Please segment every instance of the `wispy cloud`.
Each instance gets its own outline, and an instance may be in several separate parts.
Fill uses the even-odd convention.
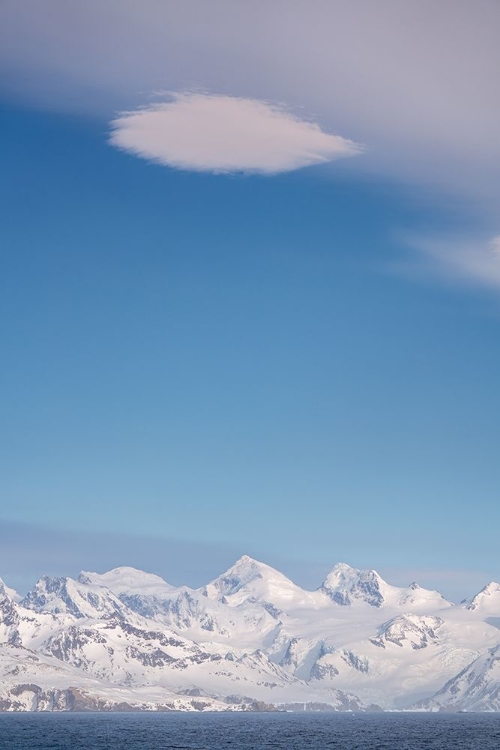
[[[479,238],[456,237],[454,238],[418,237],[409,238],[408,244],[420,253],[420,257],[416,263],[404,265],[403,271],[436,275],[443,279],[465,283],[485,286],[500,289],[500,234],[489,239]]]
[[[196,89],[270,101],[282,101],[315,114],[325,131],[344,134],[369,146],[365,158],[352,161],[355,169],[459,192],[480,210],[497,214],[499,206],[500,145],[498,81],[500,3],[489,0],[442,0],[438,3],[391,0],[310,3],[306,1],[283,3],[236,3],[231,0],[217,0],[209,14],[205,0],[185,0],[181,4],[148,0],[134,3],[121,0],[86,0],[80,3],[63,0],[4,0],[0,5],[0,63],[6,72],[0,83],[0,90],[10,96],[57,110],[93,113],[111,120],[112,113],[139,106],[146,92],[162,89],[181,91]]]
[[[326,133],[316,123],[300,119],[280,106],[253,99],[197,93],[174,93],[168,102],[156,104],[133,111],[123,113],[111,123],[112,130],[110,141],[112,145],[148,160],[179,169],[220,173],[249,172],[265,174],[275,174],[358,154],[362,150],[359,145],[338,135]]]
[[[4,520],[0,518],[0,578],[23,593],[43,574],[76,576],[81,569],[102,572],[121,565],[129,565],[162,575],[168,581],[176,585],[187,583],[194,586],[200,586],[226,569],[242,554],[239,545],[185,540],[169,536],[149,536],[137,534],[123,534],[110,531],[66,530],[36,524]]]
[[[8,521],[0,518],[0,578],[23,594],[28,590],[41,575],[76,576],[82,569],[104,572],[118,566],[127,565],[158,574],[173,585],[201,586],[220,574],[246,552],[280,570],[301,586],[312,590],[319,586],[329,571],[341,558],[334,551],[329,559],[321,562],[304,559],[299,552],[297,557],[283,558],[274,552],[256,548],[243,548],[238,544],[180,539],[170,536],[151,536],[100,531],[57,529],[33,523]],[[405,568],[378,564],[374,561],[375,568],[390,584],[404,586],[415,580],[426,587],[439,589],[448,598],[457,601],[476,593],[489,581],[498,577],[498,570],[459,570],[435,568]],[[354,559],[347,561],[357,567],[373,564]]]
[[[295,557],[291,559],[283,559],[272,551],[270,555],[257,544],[243,547],[236,542],[206,541],[182,539],[171,536],[150,536],[138,534],[125,534],[109,531],[92,531],[80,529],[59,529],[34,523],[10,521],[0,518],[0,579],[24,594],[41,575],[76,576],[82,569],[104,572],[118,566],[127,565],[158,574],[174,585],[200,586],[223,572],[243,554],[249,554],[282,570],[302,586],[316,588],[336,560],[321,564]]]

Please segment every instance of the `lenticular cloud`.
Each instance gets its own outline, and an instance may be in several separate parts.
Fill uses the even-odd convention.
[[[111,122],[110,143],[114,146],[151,161],[179,169],[220,173],[250,172],[265,174],[274,174],[357,154],[362,150],[359,145],[340,136],[326,133],[316,123],[300,119],[280,106],[253,99],[195,93],[175,93],[167,103],[159,103],[130,112],[125,112]]]

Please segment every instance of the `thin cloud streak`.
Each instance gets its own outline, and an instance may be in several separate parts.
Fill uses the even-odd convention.
[[[5,583],[23,594],[43,575],[76,577],[81,570],[90,570],[102,573],[119,566],[127,565],[159,575],[173,585],[201,586],[227,569],[243,554],[248,554],[278,569],[302,587],[312,590],[318,587],[339,558],[333,550],[331,560],[320,562],[278,558],[259,549],[242,549],[236,544],[182,540],[177,538],[90,531],[55,529],[36,524],[2,520],[0,524],[0,577]],[[449,600],[458,601],[477,592],[497,574],[478,570],[465,570],[406,568],[374,564],[375,569],[392,585],[406,586],[414,580],[426,587],[440,590]],[[355,567],[365,567],[356,560],[346,560]]]
[[[193,586],[199,586],[225,569],[242,554],[235,546],[166,537],[156,537],[108,532],[96,532],[48,528],[37,524],[8,521],[0,521],[0,577],[9,585],[23,593],[42,575],[75,576],[83,569],[101,572],[123,565],[128,565],[158,574],[174,585],[189,583]]]
[[[187,540],[169,536],[156,536],[71,529],[51,528],[40,524],[0,519],[0,577],[8,585],[24,594],[41,575],[74,577],[82,570],[90,570],[102,573],[119,566],[130,566],[160,575],[171,584],[199,587],[228,569],[243,554],[248,554],[281,570],[306,588],[316,588],[337,560],[322,564],[299,559],[287,560],[266,553],[257,546],[243,549],[236,543]]]
[[[500,291],[500,235],[487,240],[483,239],[458,237],[453,238],[433,237],[415,237],[407,239],[407,244],[419,253],[420,257],[418,261],[412,264],[407,263],[401,266],[404,273],[420,275],[429,273],[442,279],[472,285],[479,285]]]

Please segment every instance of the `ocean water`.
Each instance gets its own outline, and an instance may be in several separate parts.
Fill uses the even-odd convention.
[[[0,714],[0,750],[262,750],[266,749],[289,750],[473,750],[500,750],[500,714],[336,714],[201,714],[163,713],[149,714],[51,714]]]

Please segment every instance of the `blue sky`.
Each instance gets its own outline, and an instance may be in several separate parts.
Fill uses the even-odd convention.
[[[131,564],[158,572],[174,583],[200,584],[245,552],[282,568],[299,582],[313,587],[337,560],[380,570],[392,583],[421,582],[460,597],[498,576],[500,351],[499,271],[495,243],[499,228],[490,166],[469,142],[458,173],[467,180],[445,181],[452,149],[435,165],[434,145],[440,143],[439,117],[429,148],[402,124],[409,159],[388,154],[376,126],[364,130],[348,107],[337,115],[344,138],[363,145],[363,153],[336,160],[346,145],[323,136],[311,166],[295,169],[302,156],[286,151],[279,169],[245,137],[230,155],[232,168],[214,169],[206,160],[227,158],[228,137],[221,137],[215,157],[162,141],[157,159],[143,158],[154,134],[124,150],[108,143],[115,113],[149,104],[139,98],[149,76],[154,90],[156,58],[128,88],[104,70],[102,87],[87,69],[62,73],[60,61],[52,59],[46,36],[35,40],[46,61],[21,58],[15,47],[4,68],[2,122],[0,324],[2,347],[1,576],[21,588],[41,573],[74,573],[83,568]],[[252,90],[242,68],[242,85],[219,78],[220,102],[190,68],[190,79],[174,81],[178,89],[199,84],[207,118],[238,96],[268,103],[272,90]],[[203,58],[215,78],[222,49]],[[325,135],[333,131],[332,114],[314,119]],[[67,20],[60,4],[52,1],[64,40]],[[311,130],[300,125],[309,160]],[[324,90],[314,111],[326,110],[329,92]],[[14,6],[7,3],[11,25],[21,24]],[[283,114],[283,128],[296,128],[300,117],[292,120]],[[283,79],[280,106],[287,101],[288,81]],[[296,108],[300,102],[300,88],[288,100]],[[185,168],[172,166],[172,147]],[[89,2],[89,24],[98,7]]]

